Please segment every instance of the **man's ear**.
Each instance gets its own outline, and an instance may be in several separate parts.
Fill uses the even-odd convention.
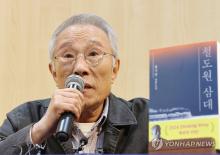
[[[55,64],[52,62],[49,63],[49,68],[50,72],[53,77],[53,78],[57,85],[57,78],[56,73]]]
[[[113,63],[112,74],[112,84],[116,78],[117,77],[120,66],[120,60],[116,58],[115,57],[115,61],[113,61],[114,65]]]

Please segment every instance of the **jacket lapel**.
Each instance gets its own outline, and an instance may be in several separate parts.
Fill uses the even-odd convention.
[[[116,98],[115,96],[111,94],[109,98],[109,110],[108,114],[107,119],[103,128],[104,134],[104,138],[103,147],[104,153],[119,153],[117,149],[117,146],[120,145],[120,141],[124,131],[125,127],[138,124],[137,123],[137,121],[133,113],[129,108],[129,102]]]
[[[109,124],[108,123],[104,132],[104,138],[103,147],[104,153],[115,153],[115,151],[118,141],[120,133],[120,130],[119,130],[113,126],[112,126]]]

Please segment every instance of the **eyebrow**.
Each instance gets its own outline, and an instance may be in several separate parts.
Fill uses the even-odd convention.
[[[93,39],[91,39],[90,38],[89,43],[96,44],[102,47],[104,47],[100,42]]]
[[[60,47],[56,49],[59,51],[59,50],[67,47],[69,47],[67,46],[72,44],[69,42],[66,42],[62,43]]]

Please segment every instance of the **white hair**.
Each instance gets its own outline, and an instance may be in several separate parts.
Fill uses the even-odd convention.
[[[68,27],[74,25],[79,25],[77,24],[86,25],[91,25],[95,26],[99,28],[105,32],[107,36],[110,41],[111,46],[114,54],[116,58],[118,57],[118,53],[117,40],[116,36],[112,28],[111,27],[105,20],[98,16],[93,14],[88,13],[85,13],[73,16],[72,16],[66,20],[59,26],[57,28],[53,33],[49,42],[49,56],[52,61],[52,59],[54,54],[54,50],[56,42],[57,36]]]

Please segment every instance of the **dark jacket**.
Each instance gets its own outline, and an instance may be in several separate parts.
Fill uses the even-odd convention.
[[[147,100],[142,98],[136,98],[129,101],[126,101],[111,94],[109,97],[109,107],[107,120],[104,124],[103,128],[104,136],[103,149],[104,153],[147,153],[148,143],[148,109]],[[27,139],[29,135],[29,130],[33,123],[39,121],[40,119],[46,111],[50,101],[50,99],[46,99],[44,100],[40,100],[28,102],[19,106],[7,114],[7,118],[4,122],[0,129],[0,154],[24,154],[28,151],[28,147],[31,147],[27,143]],[[66,153],[64,145],[57,140],[54,136],[52,136],[46,140],[46,147],[42,153],[49,154],[55,154],[57,153],[62,154]],[[32,148],[32,152],[33,154],[37,152],[36,148]]]

